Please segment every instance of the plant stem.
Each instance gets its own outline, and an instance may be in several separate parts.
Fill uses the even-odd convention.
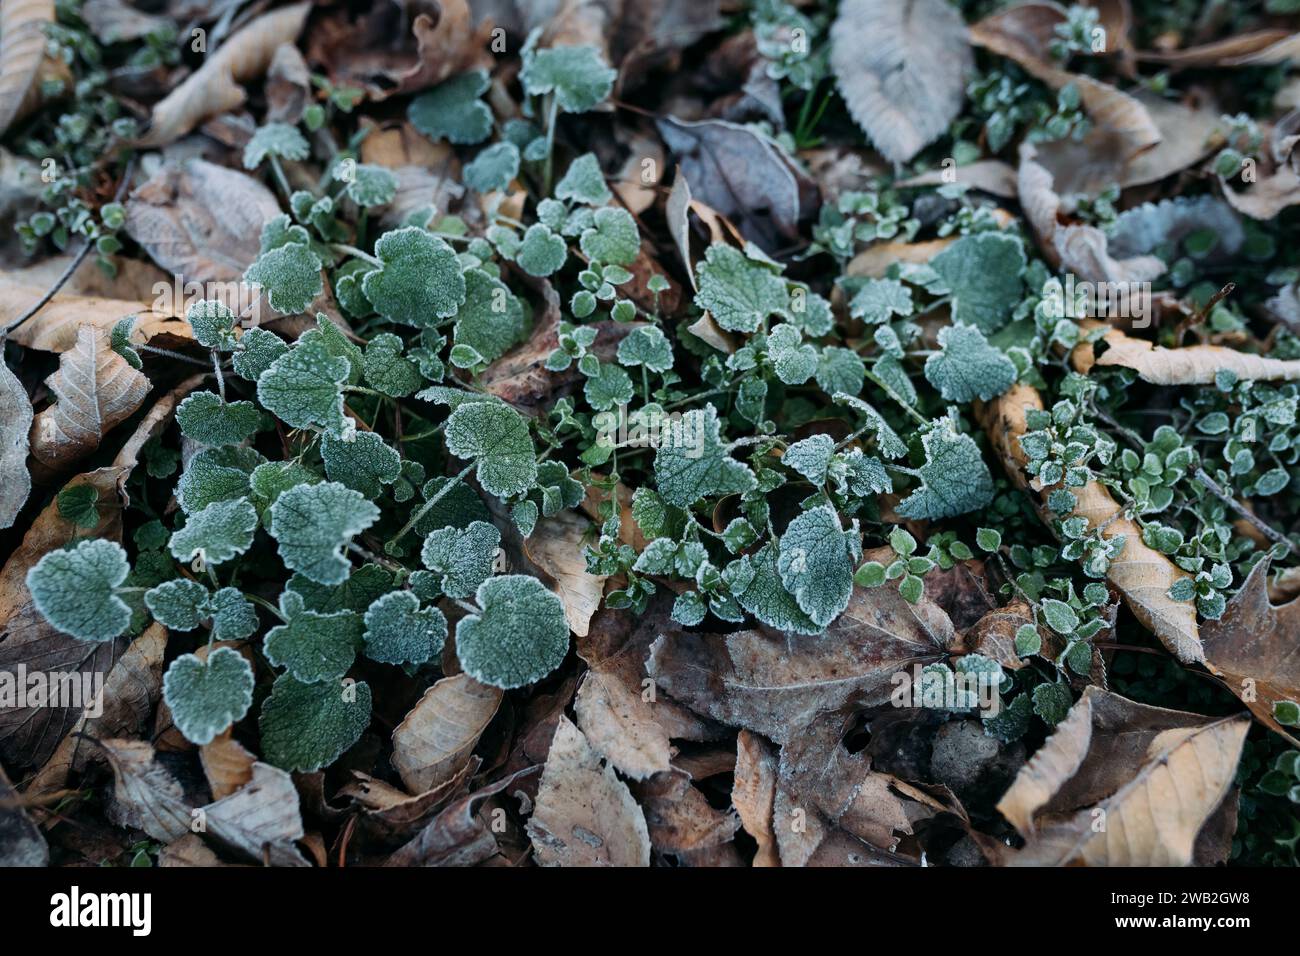
[[[475,463],[471,462],[455,476],[443,485],[433,497],[429,498],[419,510],[414,513],[411,517],[395,535],[386,542],[385,547],[396,544],[406,533],[412,529],[425,514],[460,481],[473,469]]]
[[[1264,522],[1231,496],[1213,479],[1207,474],[1203,468],[1198,466],[1192,476],[1214,495],[1271,541],[1282,545],[1291,550],[1292,546],[1288,539],[1282,534]]]
[[[344,243],[334,243],[330,245],[333,250],[362,259],[382,268],[383,263],[379,258],[352,245]]]
[[[546,156],[543,179],[543,193],[549,196],[551,191],[554,160],[554,143],[558,111],[558,98],[551,93],[547,107]]]

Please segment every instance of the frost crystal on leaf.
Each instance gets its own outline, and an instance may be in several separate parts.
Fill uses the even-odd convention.
[[[694,300],[700,308],[709,311],[722,328],[730,331],[754,332],[768,316],[784,314],[789,306],[789,296],[785,281],[761,264],[753,261],[733,247],[715,243],[707,248],[705,260],[698,265],[698,290]]]
[[[298,485],[281,494],[271,507],[270,535],[277,540],[281,557],[287,567],[320,584],[340,584],[349,576],[350,564],[341,552],[354,536],[372,525],[379,518],[379,509],[359,493],[335,481],[314,485]]]
[[[444,139],[456,145],[473,145],[483,142],[491,134],[493,118],[490,108],[478,98],[491,86],[488,74],[483,70],[471,70],[449,79],[414,99],[408,109],[408,117],[414,127],[432,140]]]
[[[290,426],[300,428],[319,425],[335,436],[341,436],[348,431],[344,416],[342,390],[349,377],[350,365],[346,359],[331,354],[323,338],[304,336],[293,348],[272,363],[258,378],[257,392],[259,402],[269,411]]]
[[[466,298],[466,284],[455,252],[444,240],[416,227],[406,227],[385,233],[376,243],[375,254],[382,262],[381,267],[366,274],[361,284],[364,294],[382,316],[392,321],[417,327],[430,327],[437,319],[453,316]]]
[[[958,433],[950,418],[939,420],[922,438],[926,460],[918,472],[923,484],[899,504],[897,511],[903,517],[932,520],[967,513],[983,507],[992,500],[994,492],[992,477],[978,447],[969,435]]]
[[[502,498],[520,494],[531,487],[537,476],[536,455],[527,424],[518,412],[506,405],[486,402],[472,402],[461,405],[448,417],[445,434],[448,449],[455,457],[476,462],[476,475],[486,492]]]
[[[183,434],[201,444],[214,446],[239,444],[256,432],[261,420],[261,414],[253,403],[248,401],[227,402],[214,392],[194,392],[185,399],[177,409],[176,417]]]
[[[598,50],[591,46],[561,46],[535,51],[529,46],[523,51],[523,69],[520,76],[525,92],[530,96],[554,94],[560,109],[570,113],[586,112],[602,102],[611,93],[617,72],[608,66]]]
[[[562,601],[537,579],[526,575],[506,575],[486,580],[477,590],[476,600],[481,613],[466,616],[458,624],[456,642],[457,655],[465,671],[481,683],[508,689],[524,686],[541,679],[561,664],[568,650],[569,630]]]
[[[966,402],[978,399],[986,401],[1004,393],[1015,383],[1016,367],[1005,354],[988,343],[983,333],[974,326],[955,325],[940,329],[938,334],[939,352],[928,357],[924,367],[924,373],[928,381],[937,388],[944,399],[949,401]]]
[[[383,491],[383,487],[394,482],[401,473],[401,458],[397,451],[386,444],[380,436],[372,432],[359,432],[349,442],[325,436],[321,443],[321,453],[328,479],[339,482],[371,499],[377,498]]]
[[[243,497],[231,500],[215,502],[188,516],[185,525],[171,535],[168,548],[178,561],[188,562],[199,556],[206,564],[221,564],[245,552],[251,546],[258,523],[258,514],[249,499]]]
[[[254,677],[252,667],[238,651],[227,647],[216,647],[208,654],[206,661],[193,654],[182,654],[172,662],[163,678],[163,697],[171,712],[174,724],[190,742],[201,746],[207,744],[247,713],[253,700]]]
[[[26,584],[37,610],[58,630],[84,641],[107,641],[121,634],[131,622],[131,609],[115,592],[125,581],[130,571],[126,553],[120,545],[104,539],[81,541],[75,548],[48,552],[27,573]]]
[[[500,533],[496,527],[484,521],[473,521],[464,529],[449,527],[437,529],[429,534],[422,548],[421,559],[441,592],[452,598],[463,598],[472,595],[484,581],[491,576],[497,551],[500,545]]]
[[[263,705],[259,719],[264,757],[271,764],[287,771],[313,772],[332,763],[359,739],[369,723],[372,706],[371,690],[365,682],[346,680],[308,684],[297,681],[287,672],[276,679],[271,694]]]
[[[678,421],[672,422],[656,452],[654,466],[659,493],[667,503],[686,508],[705,497],[746,492],[758,487],[756,479],[749,466],[731,459],[728,446],[722,444],[717,411],[711,403],[702,408],[686,411]]]
[[[380,662],[394,664],[420,664],[432,659],[441,653],[448,631],[446,620],[441,611],[433,607],[421,609],[418,598],[409,591],[396,591],[384,595],[373,603],[365,613],[364,626],[365,656]]]
[[[853,577],[851,555],[856,545],[843,530],[835,510],[828,505],[804,512],[792,520],[780,541],[778,569],[783,585],[791,592],[800,608],[815,625],[825,627],[846,608],[852,593]]]

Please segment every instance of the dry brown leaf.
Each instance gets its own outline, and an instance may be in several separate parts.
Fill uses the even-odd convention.
[[[21,797],[13,787],[3,768],[0,766],[0,867],[45,867],[49,861],[49,850],[45,839],[38,828],[27,815],[21,803]]]
[[[199,757],[214,799],[221,799],[234,793],[252,780],[256,757],[234,739],[229,728],[209,743],[199,748]]]
[[[1266,558],[1255,566],[1218,621],[1207,621],[1202,631],[1207,664],[1221,673],[1229,689],[1241,699],[1260,721],[1288,739],[1293,745],[1300,746],[1295,728],[1285,728],[1274,718],[1273,707],[1280,701],[1300,702],[1300,599],[1294,598],[1280,606],[1270,603],[1267,582],[1270,561]]]
[[[118,825],[132,827],[143,831],[159,842],[170,843],[191,831],[193,804],[171,771],[158,761],[152,745],[145,741],[108,738],[98,741],[113,772],[115,782],[114,801],[109,815]]]
[[[1073,359],[1082,372],[1093,364],[1104,367],[1117,366],[1134,370],[1143,381],[1164,386],[1213,384],[1218,370],[1229,370],[1243,380],[1272,381],[1300,379],[1300,360],[1281,360],[1243,352],[1228,347],[1212,345],[1194,345],[1171,349],[1156,345],[1150,341],[1129,336],[1119,329],[1110,328],[1102,339],[1109,348],[1092,362],[1086,357],[1093,347],[1085,344],[1076,347]]]
[[[955,242],[955,238],[942,238],[915,243],[897,242],[876,243],[854,256],[845,269],[847,275],[874,278],[882,278],[890,265],[896,262],[915,264],[926,264],[937,254]]]
[[[926,598],[916,605],[904,601],[893,584],[873,589],[856,587],[846,611],[821,634],[809,637],[747,630],[724,634],[689,633],[670,629],[653,643],[646,670],[659,687],[690,707],[723,723],[752,730],[782,744],[801,734],[818,716],[850,704],[870,706],[886,703],[894,686],[890,680],[899,671],[941,660],[953,637],[952,624],[943,611]]]
[[[946,131],[959,113],[964,102],[966,78],[974,62],[961,13],[944,0],[845,0],[831,29],[831,64],[839,89],[852,116],[881,154],[894,163],[905,163]]]
[[[1294,58],[1300,50],[1300,35],[1286,30],[1274,29],[1242,34],[1205,44],[1179,50],[1165,51],[1142,51],[1136,54],[1138,59],[1183,68],[1220,66],[1229,67],[1253,65],[1271,65]]]
[[[690,774],[675,768],[669,771],[660,773],[635,786],[644,815],[651,843],[656,852],[681,856],[713,849],[731,842],[740,825],[740,820],[733,811],[724,811],[712,807],[703,793],[691,784]]]
[[[392,854],[383,864],[389,867],[418,866],[473,866],[488,859],[498,852],[498,844],[492,832],[484,823],[478,809],[487,800],[518,784],[521,778],[533,774],[537,767],[527,767],[505,777],[492,784],[459,798],[444,809],[413,838]]]
[[[0,136],[5,133],[13,122],[25,115],[37,104],[34,97],[37,76],[45,56],[47,42],[45,29],[54,23],[55,5],[53,0],[6,0],[0,7]]]
[[[382,781],[354,771],[353,778],[338,791],[338,796],[349,800],[360,809],[359,825],[364,836],[386,846],[393,846],[406,842],[426,826],[451,799],[462,792],[481,766],[479,758],[471,756],[456,773],[435,788],[415,796]]]
[[[34,417],[31,431],[31,456],[51,470],[60,470],[96,450],[108,432],[138,409],[150,387],[148,379],[109,346],[109,333],[87,325],[78,330],[76,346],[60,354],[59,369],[45,380],[56,401]]]
[[[463,769],[480,737],[498,710],[503,694],[499,689],[481,684],[464,674],[440,679],[426,692],[393,732],[393,764],[410,794],[422,794],[447,782]]]
[[[22,384],[6,364],[0,361],[0,408],[6,410],[0,424],[0,529],[11,527],[31,492],[31,479],[26,462],[29,445],[29,433],[34,416],[31,402]]]
[[[933,170],[896,183],[897,188],[905,188],[925,186],[937,186],[949,181],[959,183],[1002,198],[1014,198],[1016,194],[1016,171],[1008,164],[999,160],[981,160],[968,164],[954,167],[950,170]]]
[[[620,516],[619,541],[630,546],[639,553],[643,550],[648,542],[632,515],[631,506],[633,491],[620,482],[616,485],[615,492],[619,505]],[[593,484],[586,487],[584,498],[580,505],[581,511],[594,521],[601,521],[599,510],[602,503],[608,501],[608,492],[602,490]]]
[[[759,845],[752,864],[757,867],[771,867],[780,865],[773,827],[777,779],[777,752],[764,738],[742,729],[737,738],[737,755],[732,793],[732,802],[746,831]]]
[[[229,864],[222,861],[212,849],[208,847],[201,837],[193,833],[189,833],[163,848],[158,855],[158,867],[219,867],[242,866],[245,864]]]
[[[1160,142],[1160,131],[1142,103],[1134,97],[1084,74],[1076,74],[1055,66],[1048,49],[1055,27],[1066,21],[1065,9],[1054,3],[1030,2],[1020,4],[990,15],[970,28],[970,42],[1013,60],[1033,76],[1056,90],[1072,83],[1077,89],[1084,109],[1095,124],[1116,136],[1122,144],[1121,158],[1127,160]]]
[[[109,44],[141,39],[152,33],[173,27],[172,21],[165,17],[151,15],[137,10],[123,0],[85,0],[79,14],[102,44]]]
[[[1117,588],[1132,612],[1178,659],[1186,663],[1203,662],[1204,658],[1193,602],[1175,602],[1165,593],[1177,580],[1188,576],[1165,556],[1144,544],[1138,524],[1123,515],[1123,510],[1102,484],[1094,481],[1080,489],[1072,489],[1079,500],[1074,513],[1086,517],[1090,531],[1099,528],[1107,541],[1123,534],[1125,541],[1123,550],[1112,562],[1106,577]],[[1043,409],[1040,394],[1030,386],[1019,383],[1001,397],[978,408],[978,418],[1013,481],[1028,490],[1031,486],[1023,470],[1028,461],[1018,439],[1028,431],[1025,419],[1025,408]],[[1045,502],[1051,488],[1033,488]]]
[[[254,762],[251,781],[235,792],[203,807],[208,834],[232,850],[255,862],[273,866],[308,866],[308,862],[293,844],[304,837],[298,794],[289,773],[262,762]]]
[[[1244,717],[1212,718],[1138,704],[1107,692],[1089,688],[1050,738],[1021,771],[997,807],[1028,840],[1024,850],[1004,855],[1012,865],[1187,865],[1192,861],[1198,835],[1229,794],[1249,722]]]
[[[570,630],[578,637],[586,636],[592,616],[600,606],[606,575],[592,575],[587,572],[584,554],[584,541],[591,526],[585,518],[572,511],[563,511],[553,517],[540,519],[532,535],[524,540],[524,550],[528,557],[551,578],[549,585],[562,600]]]
[[[41,310],[15,329],[10,336],[11,340],[28,348],[61,353],[76,347],[80,328],[88,326],[109,333],[120,319],[133,315],[137,318],[132,328],[131,342],[144,345],[160,334],[175,339],[178,345],[192,340],[192,330],[183,319],[164,311],[155,311],[142,301],[58,294]],[[43,288],[14,283],[0,277],[0,322],[20,314],[41,297]]]
[[[627,787],[610,766],[603,764],[580,730],[561,715],[547,758],[534,808],[526,828],[539,863],[544,866],[649,866],[650,842],[645,816]]]
[[[1015,648],[1016,631],[1025,624],[1035,624],[1031,606],[1026,602],[1016,598],[1005,606],[988,612],[963,635],[963,644],[969,651],[996,660],[1004,669],[1017,670],[1027,665],[1028,661],[1019,656]]]
[[[1239,211],[1257,220],[1272,220],[1286,208],[1300,204],[1300,176],[1290,164],[1278,166],[1271,174],[1265,174],[1247,188],[1238,190],[1229,185],[1228,180],[1220,179],[1224,195],[1231,205]]]
[[[155,147],[170,143],[189,132],[209,118],[234,109],[243,104],[246,95],[239,84],[260,78],[270,65],[276,49],[283,43],[294,43],[312,6],[311,2],[301,2],[263,14],[226,39],[204,62],[202,66],[153,107],[150,126],[140,141],[140,145]]]

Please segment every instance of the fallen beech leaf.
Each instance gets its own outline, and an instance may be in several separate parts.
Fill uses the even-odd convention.
[[[1005,856],[1011,865],[1062,865],[1070,863],[1110,866],[1188,865],[1192,858],[1198,834],[1229,794],[1249,722],[1242,716],[1211,718],[1139,704],[1090,687],[1049,739],[1022,769],[997,808],[1027,837],[1025,849]]]
[[[1055,3],[1030,2],[1016,5],[988,16],[970,28],[970,42],[1013,60],[1031,75],[1057,90],[1071,83],[1077,87],[1083,107],[1095,124],[1114,134],[1123,144],[1121,158],[1127,160],[1160,142],[1160,131],[1141,102],[1134,97],[1084,74],[1071,73],[1055,65],[1048,50],[1055,28],[1066,21],[1066,12]]]
[[[204,61],[203,65],[153,107],[150,125],[139,145],[155,147],[173,142],[209,118],[236,108],[244,102],[245,94],[238,84],[257,79],[265,73],[278,45],[295,41],[312,6],[311,2],[300,2],[261,15],[229,37]]]
[[[1225,67],[1275,64],[1294,58],[1300,50],[1300,35],[1286,30],[1264,30],[1225,38],[1214,42],[1173,51],[1141,51],[1137,53],[1137,59],[1184,68],[1215,66]]]
[[[251,780],[237,791],[202,808],[206,818],[208,834],[226,846],[255,862],[275,866],[309,866],[308,862],[293,844],[304,837],[298,794],[289,773],[265,763],[254,762]]]
[[[636,786],[652,846],[657,852],[676,855],[689,854],[718,847],[730,842],[741,824],[734,812],[714,809],[700,790],[692,785],[690,775],[679,769],[675,769],[659,773]]]
[[[108,44],[140,39],[151,33],[171,27],[172,23],[167,17],[155,16],[138,11],[123,0],[85,0],[81,10],[81,16],[101,43]]]
[[[52,470],[60,470],[97,449],[107,432],[136,411],[150,388],[148,379],[109,346],[109,333],[97,328],[85,326],[78,331],[76,346],[60,354],[59,369],[45,380],[56,402],[35,416],[31,431],[31,453],[33,458]]]
[[[562,600],[570,630],[579,638],[587,635],[592,616],[600,606],[606,575],[592,575],[587,572],[583,545],[591,523],[571,511],[562,511],[553,517],[541,519],[530,537],[524,541],[524,550],[528,557],[553,580],[551,587]]]
[[[515,785],[520,778],[536,771],[537,767],[526,767],[474,792],[461,797],[441,811],[419,834],[392,854],[383,864],[390,867],[411,866],[473,866],[486,860],[498,852],[498,844],[493,834],[481,819],[478,809],[488,799]]]
[[[0,424],[0,529],[11,527],[31,492],[31,480],[26,461],[29,445],[29,432],[33,418],[32,405],[24,387],[8,366],[0,361],[0,405],[6,412]]]
[[[543,281],[540,285],[545,306],[537,316],[529,338],[492,363],[481,375],[480,383],[488,392],[526,412],[535,411],[559,388],[580,378],[575,365],[562,372],[551,372],[545,366],[547,358],[557,346],[561,315],[558,295],[549,283]]]
[[[1008,164],[999,160],[983,160],[955,167],[951,170],[933,170],[897,183],[897,189],[924,186],[937,186],[944,183],[946,175],[955,176],[958,183],[1003,198],[1014,198],[1016,194],[1016,171]]]
[[[1297,652],[1297,636],[1300,632],[1300,599],[1295,598],[1281,605],[1270,604],[1267,583],[1270,561],[1266,558],[1255,566],[1240,589],[1228,603],[1223,616],[1217,621],[1207,621],[1202,632],[1207,665],[1220,672],[1231,691],[1239,697],[1260,721],[1299,747],[1300,741],[1294,728],[1284,729],[1274,717],[1274,704],[1281,701],[1300,702],[1300,656]]]
[[[434,788],[415,796],[401,789],[355,771],[352,779],[338,791],[338,796],[349,800],[360,809],[359,825],[364,836],[386,846],[398,845],[407,841],[426,826],[447,803],[464,789],[468,781],[474,777],[481,765],[479,758],[471,756],[456,773]]]
[[[0,766],[0,867],[45,867],[49,860],[49,850],[44,837],[22,807],[20,796]]]
[[[119,824],[142,830],[154,839],[168,844],[190,831],[193,805],[172,773],[158,761],[153,748],[149,742],[109,738],[98,742],[113,772],[115,783],[113,814]]]
[[[158,867],[220,867],[243,866],[245,864],[229,864],[222,861],[212,849],[208,847],[201,837],[193,833],[189,833],[163,848],[158,855]]]
[[[773,818],[777,778],[777,755],[775,750],[764,738],[742,729],[737,736],[737,756],[732,793],[732,802],[746,831],[759,845],[753,861],[755,867],[771,867],[780,865],[780,858],[776,847]]]
[[[1176,580],[1189,576],[1162,554],[1143,543],[1139,526],[1121,513],[1122,509],[1102,484],[1094,481],[1080,489],[1073,489],[1078,499],[1074,514],[1085,516],[1090,530],[1102,527],[1101,535],[1108,540],[1122,534],[1126,538],[1122,552],[1112,561],[1106,577],[1114,584],[1137,619],[1157,636],[1167,649],[1185,664],[1204,661],[1193,602],[1174,602],[1166,593]],[[1043,409],[1042,399],[1033,387],[1019,383],[1004,395],[978,408],[978,418],[1013,481],[1028,491],[1030,485],[1023,470],[1028,461],[1018,439],[1028,431],[1025,420],[1025,408]],[[1050,488],[1035,488],[1045,503]]]
[[[142,301],[58,294],[40,311],[15,329],[10,336],[11,340],[28,348],[59,353],[75,348],[81,327],[89,326],[111,334],[112,327],[123,317],[136,316],[131,333],[132,344],[144,344],[161,335],[174,338],[178,345],[192,340],[192,330],[183,319],[167,312],[154,310]],[[41,297],[43,288],[14,283],[0,277],[0,322],[20,314]]]
[[[53,0],[7,0],[0,8],[0,135],[4,134],[15,120],[29,112],[35,105],[32,95],[35,90],[35,82],[45,56],[47,42],[45,29],[54,23],[55,5]]]
[[[544,866],[649,866],[650,841],[645,817],[626,786],[609,765],[604,766],[580,730],[561,715],[548,754],[534,809],[526,828],[539,863]]]
[[[1246,189],[1236,190],[1226,180],[1220,179],[1224,195],[1234,208],[1254,219],[1261,220],[1273,220],[1282,210],[1300,203],[1300,175],[1289,165],[1280,165],[1270,175],[1264,175]]]
[[[891,679],[897,672],[941,660],[953,637],[952,625],[944,612],[926,598],[912,606],[899,595],[896,583],[873,589],[855,587],[847,609],[821,634],[809,637],[747,630],[722,635],[673,631],[663,634],[653,643],[646,670],[661,688],[699,712],[724,723],[752,730],[783,744],[797,736],[820,715],[851,703],[869,707],[887,702],[893,687]]]
[[[1117,366],[1135,370],[1143,381],[1164,386],[1213,384],[1217,370],[1230,370],[1243,380],[1270,381],[1300,379],[1300,360],[1281,360],[1247,353],[1223,346],[1207,345],[1194,345],[1171,349],[1156,345],[1149,341],[1132,337],[1113,327],[1107,331],[1102,339],[1109,347],[1095,359],[1095,365],[1106,367]],[[1088,345],[1080,345],[1075,350],[1088,349]]]
[[[410,794],[421,794],[438,787],[457,775],[471,758],[472,751],[499,708],[504,693],[499,689],[481,684],[464,674],[440,679],[426,692],[393,732],[393,764]]]
[[[873,244],[855,256],[846,267],[846,275],[879,278],[884,276],[889,266],[895,262],[914,264],[928,263],[933,257],[955,242],[955,238],[943,238],[916,243],[890,242]]]
[[[227,730],[199,749],[199,756],[214,799],[221,799],[237,791],[252,780],[256,758],[232,737],[231,730]]]
[[[1016,631],[1025,624],[1035,624],[1031,607],[1024,600],[1014,599],[1004,607],[989,611],[963,635],[963,643],[971,653],[977,653],[996,661],[1006,670],[1019,670],[1029,662],[1019,656],[1015,648]]]
[[[845,0],[831,29],[831,63],[839,89],[850,112],[877,150],[893,163],[905,163],[946,131],[964,103],[966,77],[974,63],[962,15],[945,0],[912,0],[903,4],[892,0]]]

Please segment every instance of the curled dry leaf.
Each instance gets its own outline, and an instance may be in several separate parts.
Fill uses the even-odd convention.
[[[1065,9],[1054,3],[1031,2],[1020,4],[990,15],[970,28],[970,42],[1013,60],[1031,75],[1057,90],[1071,83],[1077,88],[1084,108],[1096,125],[1111,132],[1122,144],[1122,157],[1126,160],[1160,142],[1160,131],[1140,100],[1084,74],[1076,74],[1059,68],[1053,62],[1048,48],[1056,27],[1066,21]]]
[[[1225,198],[1239,211],[1256,220],[1272,220],[1286,208],[1300,204],[1300,176],[1290,164],[1279,165],[1272,173],[1266,173],[1246,189],[1235,189],[1227,180],[1221,179],[1221,184]]]
[[[943,238],[914,243],[896,242],[876,243],[854,256],[846,268],[846,275],[872,278],[882,278],[889,266],[896,262],[914,264],[928,263],[933,257],[955,242],[955,238]]]
[[[777,784],[777,752],[764,738],[747,730],[740,730],[737,739],[737,755],[732,793],[732,802],[746,831],[759,845],[752,864],[757,867],[771,867],[780,865],[774,830],[774,808]]]
[[[477,756],[471,756],[456,773],[434,788],[414,796],[404,790],[359,772],[353,771],[353,779],[340,788],[337,796],[350,800],[360,811],[359,825],[364,836],[386,846],[398,845],[409,840],[428,825],[438,812],[454,797],[461,793],[480,768],[481,762]]]
[[[908,188],[926,186],[935,186],[943,184],[945,175],[955,176],[955,182],[1003,198],[1014,198],[1017,193],[1017,183],[1016,170],[1008,164],[999,160],[982,160],[946,170],[933,170],[896,183],[897,188]]]
[[[11,340],[28,348],[60,353],[69,351],[77,345],[80,328],[90,326],[110,335],[113,325],[126,316],[136,316],[130,337],[133,344],[146,344],[159,335],[176,340],[172,344],[184,344],[193,338],[189,323],[167,311],[157,311],[142,301],[58,294],[40,311],[17,327],[10,335]],[[42,288],[19,284],[0,278],[0,321],[20,315],[44,293]]]
[[[0,407],[6,410],[0,425],[0,530],[12,526],[20,510],[26,502],[31,490],[31,479],[26,462],[29,444],[29,431],[34,417],[31,402],[22,384],[6,364],[0,361]]]
[[[1005,854],[1012,865],[1062,865],[1070,863],[1111,866],[1188,865],[1192,860],[1198,836],[1229,794],[1249,722],[1244,717],[1212,718],[1139,704],[1108,692],[1089,687],[1047,741],[1022,769],[997,807],[1028,841],[1023,851]]]
[[[1293,58],[1300,52],[1300,35],[1286,30],[1270,29],[1229,37],[1206,44],[1170,51],[1142,51],[1137,54],[1137,59],[1181,68],[1256,66],[1277,64]]]
[[[393,764],[410,794],[421,794],[440,786],[457,775],[471,759],[472,751],[499,708],[503,693],[500,689],[481,684],[463,673],[438,681],[426,692],[393,732]]]
[[[847,108],[881,154],[894,163],[906,162],[944,133],[962,108],[966,78],[974,62],[961,12],[944,0],[844,0],[831,31],[831,65]]]
[[[682,856],[714,849],[730,843],[741,823],[734,812],[713,808],[702,792],[691,783],[691,775],[675,767],[670,771],[659,773],[636,786],[636,793],[645,817],[651,844],[657,852]]]
[[[1204,661],[1204,653],[1198,631],[1195,608],[1192,602],[1176,602],[1166,594],[1175,581],[1188,576],[1164,555],[1143,543],[1140,527],[1128,517],[1103,485],[1095,481],[1073,491],[1078,499],[1074,513],[1086,517],[1090,531],[1099,528],[1107,541],[1123,535],[1125,547],[1111,563],[1106,577],[1117,588],[1132,612],[1180,660],[1187,663]],[[1023,488],[1031,488],[1023,469],[1028,461],[1018,439],[1028,431],[1025,419],[1025,408],[1043,409],[1040,393],[1029,385],[1018,384],[1002,396],[980,407],[977,414],[1010,477]],[[1051,489],[1034,487],[1044,502]]]
[[[62,353],[58,370],[45,380],[56,402],[35,416],[31,432],[31,453],[33,458],[52,470],[60,470],[96,450],[107,433],[139,408],[150,387],[148,379],[109,346],[109,333],[89,325],[80,329],[74,347]]]
[[[165,844],[175,841],[190,831],[194,803],[170,770],[158,760],[152,745],[146,741],[109,738],[98,742],[113,772],[115,784],[114,801],[111,814],[119,824],[141,830],[154,839]]]
[[[204,61],[203,65],[153,107],[150,127],[140,141],[140,145],[155,147],[173,142],[209,118],[236,108],[245,101],[245,93],[239,84],[259,78],[266,72],[278,46],[295,41],[312,6],[311,2],[301,2],[263,14],[229,37]]]
[[[1243,352],[1228,347],[1212,345],[1194,345],[1170,349],[1126,334],[1118,329],[1110,328],[1103,337],[1108,349],[1093,359],[1095,345],[1083,344],[1076,347],[1071,357],[1077,369],[1085,374],[1093,365],[1105,367],[1116,366],[1135,370],[1143,381],[1164,386],[1213,384],[1217,371],[1226,370],[1235,373],[1239,379],[1259,381],[1300,380],[1300,360],[1281,360]]]
[[[256,757],[233,738],[230,728],[199,749],[200,760],[214,799],[221,799],[234,793],[252,780]]]
[[[962,636],[963,644],[971,652],[996,660],[1006,670],[1019,670],[1029,662],[1018,654],[1015,647],[1016,632],[1022,625],[1035,623],[1031,607],[1026,601],[1016,598],[1003,607],[988,611]]]
[[[385,866],[473,866],[494,856],[499,851],[496,838],[483,821],[479,809],[484,802],[513,787],[518,787],[520,779],[535,772],[537,767],[527,767],[504,777],[492,784],[459,798],[447,806],[414,837],[385,860]]]
[[[1294,745],[1300,746],[1295,730],[1283,728],[1274,716],[1274,705],[1282,701],[1300,702],[1300,646],[1296,643],[1300,630],[1300,597],[1279,605],[1271,604],[1267,584],[1270,561],[1266,559],[1256,564],[1240,590],[1233,596],[1220,620],[1206,622],[1202,632],[1207,664],[1221,673],[1229,689],[1241,699],[1260,721],[1285,737]]]
[[[586,519],[572,511],[563,511],[553,517],[541,519],[530,537],[524,541],[524,550],[530,560],[551,578],[550,586],[562,600],[570,630],[579,638],[587,635],[592,616],[600,606],[606,576],[588,574],[583,546],[591,526]]]
[[[235,792],[203,807],[208,834],[226,847],[255,862],[273,866],[308,866],[308,862],[294,844],[304,836],[298,792],[289,773],[265,763],[254,762],[250,781]]]
[[[526,827],[538,862],[544,866],[649,866],[650,842],[645,816],[627,787],[609,765],[604,765],[581,731],[562,715],[558,722],[542,776],[533,814]]]
[[[886,703],[894,686],[892,679],[897,672],[941,660],[954,635],[947,615],[927,598],[913,606],[899,595],[896,583],[873,589],[855,587],[847,610],[822,634],[808,637],[747,629],[723,635],[666,631],[652,645],[647,671],[660,687],[693,709],[725,724],[747,728],[782,744],[796,737],[820,715],[852,704],[871,706]]]
[[[0,135],[6,132],[12,123],[29,112],[36,104],[36,80],[45,56],[47,27],[54,24],[55,0],[7,0],[0,7]]]

